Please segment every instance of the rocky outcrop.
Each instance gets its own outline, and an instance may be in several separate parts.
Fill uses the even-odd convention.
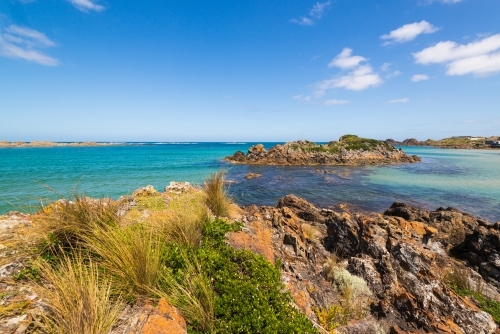
[[[450,268],[458,268],[483,288],[483,293],[488,293],[491,299],[500,300],[496,262],[499,238],[497,226],[457,210],[441,208],[432,212],[417,209],[397,202],[384,214],[362,214],[350,212],[339,213],[328,209],[321,209],[296,196],[290,195],[281,199],[276,207],[247,207],[242,218],[247,234],[256,234],[255,226],[268,230],[270,237],[269,247],[273,250],[275,259],[281,259],[283,279],[300,309],[308,315],[313,321],[317,321],[314,309],[328,306],[339,302],[339,295],[324,274],[324,265],[334,254],[344,259],[344,264],[350,273],[361,277],[367,282],[373,294],[369,317],[352,322],[336,330],[341,333],[357,332],[356,328],[370,327],[375,323],[386,332],[397,333],[493,333],[498,329],[491,316],[477,307],[473,299],[460,297],[445,284],[443,278]]]
[[[422,210],[403,203],[395,203],[383,214],[403,218],[407,220],[423,222],[438,231],[433,239],[439,242],[447,252],[460,259],[467,261],[468,265],[481,275],[486,281],[496,287],[500,293],[500,221],[493,224],[483,219],[450,207],[448,208],[439,208],[434,211]]]
[[[410,156],[383,141],[360,138],[356,136],[349,135],[341,137],[339,141],[321,145],[306,141],[289,142],[282,145],[277,145],[268,150],[261,144],[250,147],[247,154],[239,151],[232,155],[225,158],[228,162],[246,164],[279,165],[367,165],[401,163],[412,163],[422,161],[418,156]]]

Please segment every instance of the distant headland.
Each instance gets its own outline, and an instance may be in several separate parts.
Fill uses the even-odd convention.
[[[246,155],[242,152],[238,151],[234,154],[225,158],[228,162],[243,164],[272,165],[369,165],[401,163],[413,163],[421,161],[421,158],[415,155],[410,156],[386,142],[372,139],[361,138],[355,135],[344,135],[337,141],[332,141],[326,144],[320,145],[306,140],[300,141],[288,142],[282,145],[276,145],[267,151],[262,144],[255,145],[250,147]]]
[[[481,137],[467,136],[453,136],[455,137],[445,138],[440,140],[436,140],[428,139],[424,141],[420,141],[414,138],[405,139],[405,140],[401,142],[392,139],[388,139],[385,141],[392,145],[403,146],[428,146],[441,148],[460,149],[481,149],[500,148],[500,136]]]
[[[124,145],[123,143],[101,142],[59,142],[45,141],[41,141],[35,140],[37,141],[25,142],[16,142],[0,141],[0,148],[8,148],[31,147],[64,147],[68,146],[75,147],[79,147],[102,146],[111,146]]]

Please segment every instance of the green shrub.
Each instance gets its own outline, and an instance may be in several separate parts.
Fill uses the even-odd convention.
[[[227,232],[235,230],[240,227],[217,219],[207,223],[204,228],[204,237],[200,248],[188,250],[183,250],[174,244],[169,252],[167,263],[172,269],[171,276],[187,289],[186,282],[190,282],[189,263],[198,263],[206,278],[204,282],[211,281],[211,288],[214,293],[214,323],[212,329],[213,333],[318,333],[310,321],[293,306],[293,301],[289,293],[285,293],[279,269],[274,267],[261,256],[245,250],[236,250],[225,244],[224,237]],[[199,322],[190,322],[190,329],[194,332],[205,332],[206,326],[200,326]]]

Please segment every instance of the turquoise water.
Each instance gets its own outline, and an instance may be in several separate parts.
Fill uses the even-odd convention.
[[[342,202],[362,210],[383,212],[395,201],[401,201],[429,209],[452,206],[493,221],[500,221],[500,150],[447,150],[424,147],[404,147],[407,153],[422,156],[423,163],[384,166],[350,167],[320,167],[321,171],[316,171],[317,167],[287,166],[258,166],[230,165],[220,159],[239,150],[246,151],[252,143],[164,143],[105,147],[73,147],[0,149],[0,215],[11,210],[30,211],[38,209],[40,201],[44,203],[76,192],[95,197],[117,197],[131,193],[134,189],[150,184],[161,190],[172,180],[200,183],[211,173],[221,168],[229,168],[230,192],[239,205],[275,205],[281,196],[293,193],[321,206],[332,206]],[[246,181],[244,175],[249,172],[260,173],[262,177]],[[265,147],[270,147],[276,143],[266,143]]]

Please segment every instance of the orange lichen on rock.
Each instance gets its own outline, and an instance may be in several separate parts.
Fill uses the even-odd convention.
[[[169,304],[164,298],[161,298],[159,302],[157,307],[153,310],[153,314],[149,316],[144,325],[142,329],[141,334],[160,334],[164,333],[177,334],[182,334],[187,333],[186,324],[184,319],[179,313],[177,309]]]
[[[228,243],[236,249],[244,249],[249,250],[257,254],[261,255],[268,260],[271,264],[275,263],[274,253],[272,244],[270,242],[270,232],[262,231],[259,238],[259,234],[255,235],[251,235],[244,232],[232,232],[227,234]]]

